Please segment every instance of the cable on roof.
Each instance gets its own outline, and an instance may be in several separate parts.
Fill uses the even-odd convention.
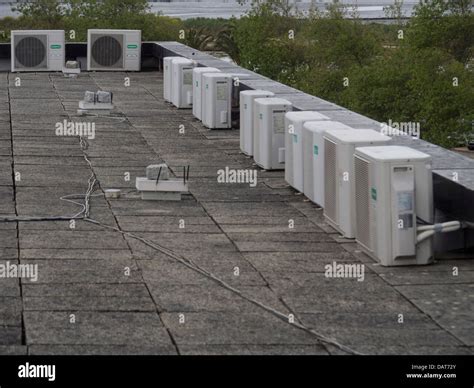
[[[288,315],[285,314],[253,298],[247,296],[237,289],[227,283],[210,272],[204,269],[191,260],[177,254],[173,251],[149,240],[129,232],[123,231],[116,227],[107,225],[95,220],[85,217],[84,221],[112,230],[137,240],[154,249],[174,259],[189,268],[201,274],[217,283],[223,287],[236,294],[242,298],[272,314],[285,322],[289,323]],[[355,355],[362,355],[364,354],[354,350],[349,347],[339,343],[337,340],[326,336],[306,326],[299,322],[294,322],[290,324],[316,337],[319,341],[336,346],[339,349],[347,353]]]
[[[81,211],[72,217],[63,216],[51,217],[8,217],[0,218],[0,222],[14,222],[69,221],[73,219],[78,219],[108,229],[115,231],[129,237],[137,240],[179,262],[194,271],[199,273],[217,283],[226,289],[255,305],[270,313],[283,321],[313,336],[321,342],[332,345],[349,354],[358,355],[364,354],[340,343],[335,339],[328,337],[305,325],[299,322],[289,322],[289,316],[251,297],[246,296],[240,291],[224,281],[212,273],[206,270],[191,260],[179,255],[172,250],[132,233],[123,231],[116,227],[104,224],[89,217],[90,213],[90,199],[94,196],[100,196],[104,194],[93,195],[100,183],[93,170],[92,164],[85,152],[89,146],[88,142],[84,137],[80,137],[80,145],[83,152],[83,156],[91,171],[91,174],[88,180],[88,186],[85,194],[72,194],[61,197],[60,199],[83,207]],[[185,181],[189,173],[189,166],[186,172],[186,166],[183,174]],[[83,199],[83,203],[73,201],[71,198],[76,199]]]

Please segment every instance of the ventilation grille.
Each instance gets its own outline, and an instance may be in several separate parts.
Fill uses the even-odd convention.
[[[336,190],[336,144],[331,141],[324,139],[325,147],[325,163],[324,167],[325,179],[325,186],[324,190],[325,200],[325,206],[324,210],[327,217],[335,223],[338,224],[336,216],[336,199],[337,201]]]
[[[30,36],[22,35],[20,36],[14,36],[14,44],[15,68],[20,69],[43,69],[47,68],[47,35],[40,35]]]
[[[370,230],[370,218],[369,177],[369,163],[357,156],[354,156],[355,170],[355,186],[356,208],[356,230],[357,240],[368,248],[372,249]]]
[[[121,34],[112,34],[108,35],[100,34],[92,34],[90,43],[91,45],[91,68],[110,68],[119,69],[124,67],[123,56],[123,44],[124,36]]]

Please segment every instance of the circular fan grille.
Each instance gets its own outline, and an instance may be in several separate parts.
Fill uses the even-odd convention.
[[[120,42],[116,39],[112,37],[108,36],[102,36],[93,43],[91,53],[93,57],[95,62],[99,65],[105,67],[110,67],[116,64],[122,57],[122,46]]]
[[[36,67],[42,64],[45,59],[46,52],[46,48],[41,40],[35,37],[25,37],[19,41],[15,48],[15,56],[18,63],[25,67]]]

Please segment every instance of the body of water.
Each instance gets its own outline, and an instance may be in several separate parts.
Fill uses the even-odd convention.
[[[180,0],[182,1],[158,2],[150,2],[152,12],[160,12],[166,15],[183,19],[200,17],[217,18],[229,18],[233,16],[238,17],[242,16],[247,10],[248,6],[242,6],[233,0],[200,1],[192,0]],[[386,17],[382,7],[393,4],[393,0],[363,0],[359,1],[353,0],[347,0],[343,3],[350,5],[356,4],[360,17],[366,19]],[[11,10],[10,4],[0,1],[0,17],[9,16],[16,16]],[[404,16],[410,17],[414,5],[418,3],[418,0],[405,0],[403,7]],[[311,1],[298,1],[294,4],[302,11],[308,11],[311,5]],[[319,9],[324,10],[326,6],[326,2],[316,0],[315,4]]]

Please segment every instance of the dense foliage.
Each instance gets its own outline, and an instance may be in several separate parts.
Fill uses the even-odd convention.
[[[474,110],[474,14],[471,7],[471,0],[421,0],[411,19],[403,18],[401,0],[395,0],[394,4],[386,9],[387,16],[394,20],[392,24],[368,23],[361,20],[355,12],[336,2],[329,5],[326,13],[314,9],[305,15],[292,8],[287,0],[242,0],[251,2],[251,9],[243,18],[230,20],[201,18],[184,21],[150,13],[146,0],[67,0],[62,3],[57,0],[38,0],[17,7],[21,14],[18,19],[8,18],[0,19],[0,30],[8,31],[15,28],[57,28],[76,31],[75,41],[85,41],[87,28],[137,28],[143,30],[143,40],[177,40],[201,50],[224,51],[242,66],[256,71],[261,74],[336,103],[383,122],[410,122],[419,123],[425,139],[444,146],[452,146],[464,141],[473,130]]]

